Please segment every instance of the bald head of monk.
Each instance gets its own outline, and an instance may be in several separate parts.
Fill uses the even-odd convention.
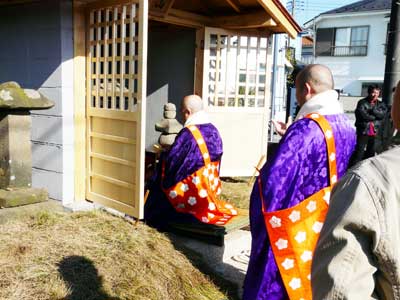
[[[203,102],[201,98],[197,95],[189,95],[184,97],[182,102],[181,109],[182,115],[185,122],[190,116],[191,115],[195,113],[203,110]]]
[[[312,64],[307,66],[297,75],[296,80],[296,96],[298,104],[301,106],[310,99],[316,95],[325,91],[332,90],[334,86],[334,82],[332,74],[329,68],[323,65],[317,64]]]

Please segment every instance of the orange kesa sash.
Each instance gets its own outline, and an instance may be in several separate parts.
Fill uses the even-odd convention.
[[[187,127],[190,131],[195,139],[200,150],[204,161],[204,166],[195,172],[173,186],[167,189],[163,189],[173,207],[179,212],[192,214],[199,220],[204,223],[219,225],[224,225],[235,216],[237,215],[237,211],[233,206],[218,198],[221,192],[221,183],[219,177],[219,162],[211,162],[207,146],[201,133],[196,126],[192,125]],[[164,178],[165,167],[163,164],[162,177]]]
[[[333,134],[331,127],[327,120],[322,116],[316,113],[313,113],[306,116],[318,123],[319,127],[323,131],[327,147],[329,171],[329,186],[322,189],[296,205],[287,209],[270,212],[265,212],[262,191],[261,177],[258,178],[263,213],[271,247],[283,281],[290,300],[312,300],[311,279],[311,266],[313,254],[318,240],[320,231],[323,225],[328,209],[331,189],[337,181],[336,154],[335,145]]]

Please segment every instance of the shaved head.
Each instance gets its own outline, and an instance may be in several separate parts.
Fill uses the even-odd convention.
[[[334,82],[332,74],[329,68],[323,65],[317,64],[312,64],[307,66],[297,75],[296,80],[296,94],[298,101],[300,105],[304,104],[308,99],[317,94],[330,90],[334,89]]]
[[[316,93],[320,93],[328,90],[333,89],[334,85],[333,77],[331,72],[327,66],[316,64],[311,64],[306,67],[299,73],[297,77],[301,84],[309,83]]]
[[[195,113],[203,110],[203,102],[201,98],[197,95],[188,95],[183,98],[181,110],[183,115],[184,120],[186,121],[189,116]]]

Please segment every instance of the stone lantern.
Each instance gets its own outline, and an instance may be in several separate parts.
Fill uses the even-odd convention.
[[[21,88],[17,82],[7,82],[0,85],[0,207],[10,207],[34,203],[44,201],[48,199],[48,192],[44,189],[32,188],[32,164],[31,141],[31,119],[30,110],[41,110],[53,107],[54,103],[35,90]]]

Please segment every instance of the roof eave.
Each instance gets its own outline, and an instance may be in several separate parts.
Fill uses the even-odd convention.
[[[277,0],[256,0],[264,9],[283,30],[285,32],[289,34],[292,38],[296,38],[296,37],[302,30],[301,28],[293,18],[287,11],[285,7]]]

